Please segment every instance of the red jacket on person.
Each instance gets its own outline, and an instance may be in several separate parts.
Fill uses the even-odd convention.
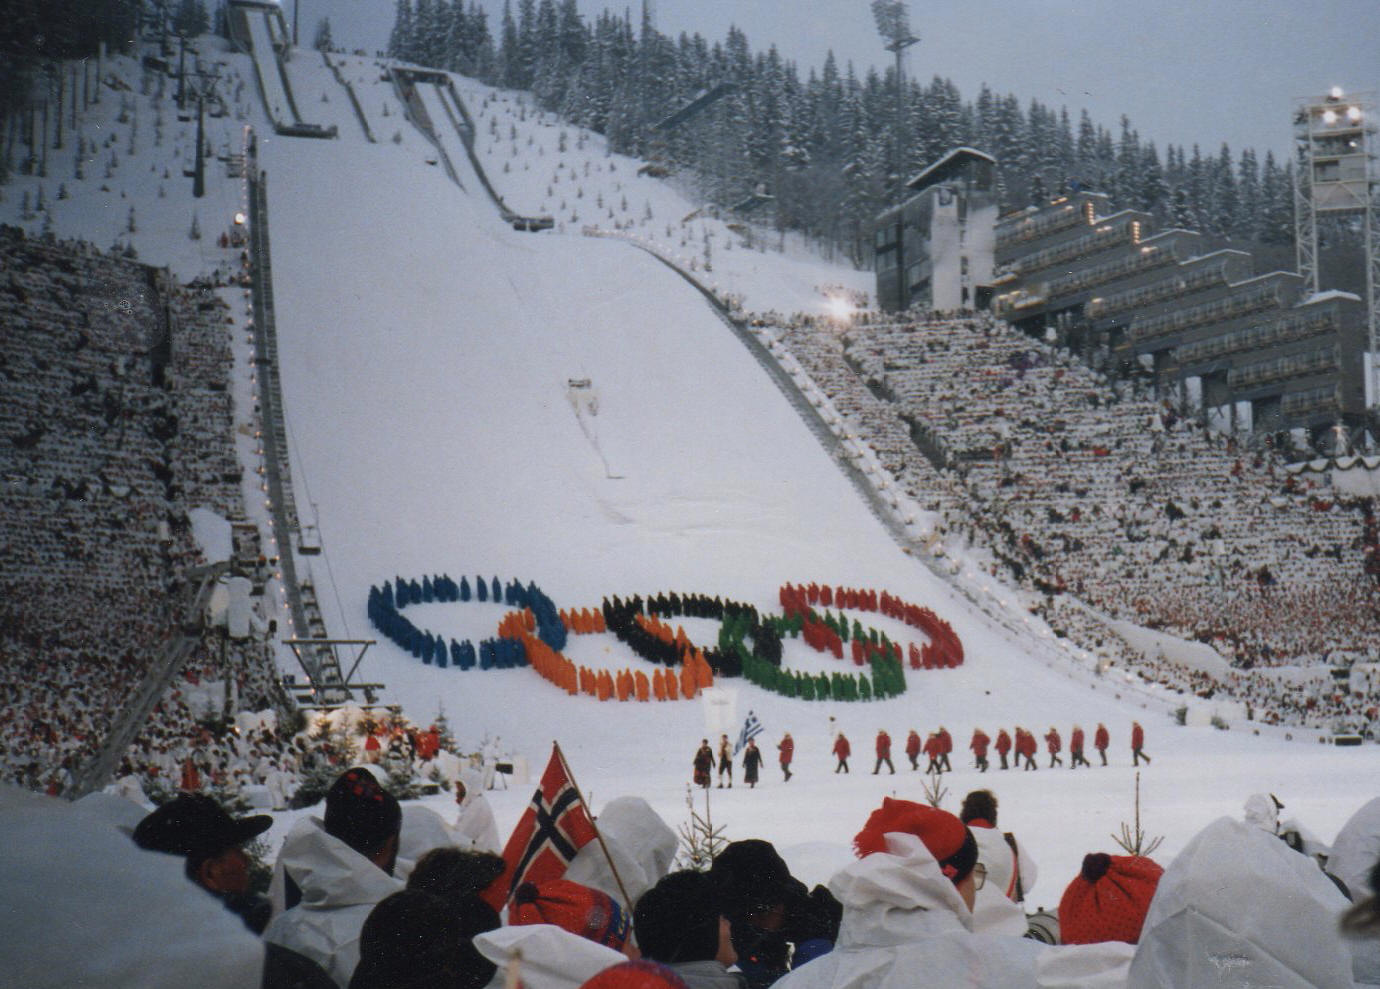
[[[1061,738],[1057,730],[1052,728],[1045,736],[1048,751],[1052,754],[1058,754],[1061,750]]]
[[[847,759],[851,754],[851,746],[845,735],[841,733],[837,736],[833,749],[833,753],[840,759]]]
[[[1100,724],[1095,732],[1094,743],[1094,747],[1100,751],[1105,750],[1110,745],[1110,740],[1108,731],[1104,725]]]
[[[1080,753],[1084,750],[1084,731],[1080,728],[1075,728],[1071,734],[1070,745],[1070,751]]]
[[[786,766],[791,763],[793,757],[794,741],[788,734],[778,743],[779,761],[781,765]]]
[[[1005,729],[1000,729],[995,744],[998,753],[1004,756],[1011,750],[1012,744],[1010,736]]]
[[[1144,747],[1144,729],[1137,723],[1133,724],[1131,744],[1133,750],[1138,750]]]
[[[985,758],[988,746],[991,740],[981,729],[976,729],[974,733],[969,747],[979,759]]]
[[[890,759],[891,740],[889,734],[883,730],[878,732],[875,744],[875,751],[878,758]]]
[[[905,749],[906,754],[908,758],[913,759],[917,758],[921,751],[921,741],[918,734],[915,730],[911,730],[908,736]]]
[[[944,754],[948,754],[952,752],[953,748],[952,736],[942,727],[938,733],[939,742],[940,740],[940,751]]]

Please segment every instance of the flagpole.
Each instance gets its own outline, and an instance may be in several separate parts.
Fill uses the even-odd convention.
[[[619,874],[615,863],[607,847],[591,811],[589,815],[591,824],[600,847],[608,862],[612,873],[629,911],[634,907],[632,899],[629,895]],[[572,787],[579,796],[580,801],[589,812],[589,805],[585,800],[558,742],[553,740],[553,745]]]

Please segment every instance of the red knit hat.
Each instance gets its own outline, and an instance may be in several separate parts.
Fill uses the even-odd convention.
[[[976,841],[966,825],[957,817],[945,811],[918,803],[885,797],[882,807],[874,811],[854,840],[854,850],[860,858],[874,853],[887,851],[885,834],[897,832],[918,836],[938,862],[944,875],[953,882],[958,883],[971,872],[978,856]]]
[[[1114,941],[1137,944],[1150,903],[1164,869],[1149,858],[1137,856],[1112,856],[1097,852],[1084,857],[1081,873],[1066,888],[1058,908],[1060,939],[1062,944],[1085,944]]]
[[[552,924],[599,944],[621,951],[629,935],[630,918],[612,898],[600,891],[569,880],[559,879],[537,884],[525,882],[517,887],[509,912],[510,925]]]
[[[689,989],[681,977],[671,969],[661,964],[647,960],[637,960],[617,964],[598,973],[583,983],[579,989]]]

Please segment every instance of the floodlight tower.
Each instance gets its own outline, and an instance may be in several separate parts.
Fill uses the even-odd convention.
[[[895,130],[897,190],[898,200],[903,189],[904,97],[902,55],[906,49],[919,42],[919,38],[911,34],[906,3],[902,0],[872,0],[871,7],[879,33],[886,42],[885,48],[895,54],[896,98],[896,113]]]
[[[1380,168],[1375,164],[1380,145],[1377,139],[1377,106],[1374,94],[1347,94],[1337,86],[1321,99],[1305,99],[1295,114],[1296,171],[1295,176],[1295,235],[1298,267],[1306,292],[1315,293],[1321,290],[1318,251],[1318,222],[1359,218],[1362,227],[1366,277],[1367,351],[1365,358],[1365,398],[1368,409],[1380,403],[1380,312],[1377,308],[1380,285]]]

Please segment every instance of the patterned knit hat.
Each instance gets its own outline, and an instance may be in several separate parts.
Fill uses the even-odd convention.
[[[909,801],[885,798],[882,807],[872,813],[863,828],[854,839],[854,850],[859,857],[887,850],[885,834],[897,832],[918,836],[937,861],[943,874],[956,885],[971,872],[978,859],[977,843],[967,826],[957,817],[943,810]]]
[[[536,924],[552,924],[596,943],[621,951],[629,935],[630,918],[613,899],[603,892],[568,880],[559,879],[537,884],[525,882],[517,887],[509,911],[509,923],[513,925]]]
[[[371,856],[392,836],[399,834],[401,826],[401,809],[397,800],[382,787],[373,773],[366,768],[358,767],[346,771],[337,778],[325,796],[324,830],[363,855]]]
[[[636,960],[615,965],[602,971],[583,983],[580,989],[688,989],[687,985],[679,975],[671,969],[658,963],[646,960]]]
[[[1058,908],[1061,943],[1066,944],[1085,944],[1114,941],[1137,944],[1144,921],[1164,869],[1149,858],[1137,856],[1112,856],[1102,853],[1085,855],[1081,872],[1066,888]]]

